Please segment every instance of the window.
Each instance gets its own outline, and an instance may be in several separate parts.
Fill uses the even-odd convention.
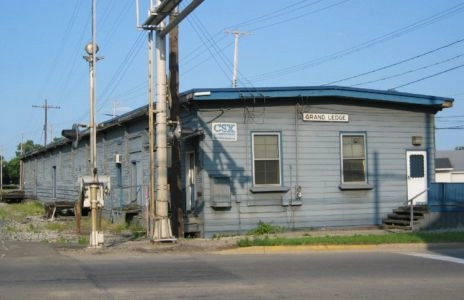
[[[252,137],[253,153],[253,157],[254,185],[281,185],[280,166],[280,135],[276,133],[254,133]]]
[[[410,177],[413,178],[422,178],[425,176],[424,161],[424,155],[411,155],[409,159],[410,167]]]
[[[366,164],[366,155],[365,134],[342,134],[341,139],[342,137],[342,183],[367,183]]]

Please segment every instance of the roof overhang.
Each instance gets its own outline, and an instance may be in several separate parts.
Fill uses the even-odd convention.
[[[334,86],[300,86],[298,87],[275,87],[253,88],[235,88],[193,89],[185,92],[180,95],[181,101],[218,101],[252,99],[256,100],[260,99],[287,99],[310,98],[333,97],[365,100],[372,102],[382,102],[402,104],[418,105],[432,107],[438,110],[446,108],[452,107],[454,99],[451,98],[409,93],[404,93],[392,90],[379,90]]]

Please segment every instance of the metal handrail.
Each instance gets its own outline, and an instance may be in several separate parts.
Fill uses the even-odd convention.
[[[410,226],[412,232],[414,229],[414,209],[413,200],[415,199],[426,192],[431,188],[429,186],[428,188],[422,191],[413,197],[406,201],[406,204],[410,206]]]

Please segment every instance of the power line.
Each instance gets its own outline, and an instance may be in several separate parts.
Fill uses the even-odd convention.
[[[464,67],[464,64],[460,65],[459,65],[434,74],[427,76],[421,78],[404,84],[392,88],[390,89],[395,89],[403,87],[409,85],[434,77],[448,72],[453,71],[462,67]]]
[[[399,65],[419,58],[436,52],[447,48],[455,45],[464,41],[464,39],[461,39],[445,45],[423,53],[414,56],[397,62],[386,66],[381,67],[365,72],[338,80],[330,82],[323,84],[324,85],[331,85],[352,79],[354,79],[360,77],[380,71]]]
[[[255,31],[271,27],[296,20],[312,14],[318,13],[334,7],[338,6],[352,0],[342,0],[340,1],[332,4],[315,10],[297,15],[298,16],[293,16],[289,18],[274,22],[274,23],[269,24],[257,27],[251,29],[251,31]],[[321,2],[322,1],[317,1],[313,3],[312,4]]]
[[[251,77],[252,80],[257,81],[261,81],[290,74],[299,71],[325,63],[368,48],[380,43],[393,39],[424,26],[427,26],[452,15],[464,9],[464,3],[461,3],[431,16],[415,22],[407,26],[400,28],[388,33],[351,47],[325,56],[303,63],[291,66],[277,70],[264,73]]]
[[[414,69],[395,74],[381,78],[374,80],[367,81],[359,83],[350,86],[358,86],[373,83],[390,79],[398,77],[404,75],[412,73],[418,71],[427,69],[434,66],[440,65],[447,62],[454,60],[463,56],[464,56],[464,54],[461,54],[456,56],[434,63]]]
[[[288,18],[284,20],[275,21],[277,17],[288,15],[296,11],[301,12],[305,8],[327,0],[320,0],[314,1],[308,4],[301,5],[302,3],[307,2],[307,0],[303,0],[279,9],[237,24],[224,28],[214,35],[211,39],[216,44],[224,40],[224,36],[220,34],[227,28],[237,28],[265,22],[272,19],[274,23],[261,26],[250,29],[247,31],[255,31],[267,28],[284,23],[294,21],[299,18],[312,14],[320,12],[327,9],[341,4],[350,0],[345,0],[326,6],[322,8],[305,13],[301,15]],[[202,50],[207,47],[204,43],[197,47],[189,53],[181,58],[181,63],[187,64],[190,62],[197,62],[197,57],[206,53]],[[210,56],[188,69],[190,71],[205,62],[214,58]],[[223,50],[232,44],[228,44],[222,48]],[[221,38],[216,39],[219,35]]]
[[[204,32],[204,30],[203,30],[200,35],[200,29],[202,28],[199,28],[201,23],[195,15],[192,15],[192,20],[188,19],[187,20],[192,26],[192,27],[195,31],[203,44],[206,48],[216,63],[216,64],[220,69],[222,71],[226,78],[228,78],[227,72],[224,69],[217,59],[216,56],[220,57],[224,65],[231,70],[230,67],[230,62],[228,63],[225,58],[221,56],[222,50],[218,48],[218,47],[211,38],[208,38]],[[215,50],[217,55],[215,55],[211,49],[212,47]]]

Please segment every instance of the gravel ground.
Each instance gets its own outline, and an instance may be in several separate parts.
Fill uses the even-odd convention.
[[[0,240],[15,240],[37,242],[47,242],[51,244],[60,251],[67,251],[75,254],[92,252],[93,253],[130,252],[144,253],[175,252],[179,253],[194,252],[209,252],[229,249],[237,247],[237,241],[245,236],[240,236],[213,238],[208,239],[202,238],[192,238],[180,239],[170,242],[153,243],[150,239],[146,237],[134,239],[131,232],[123,232],[120,234],[113,234],[108,232],[104,232],[104,247],[97,249],[89,249],[86,241],[79,243],[79,237],[88,236],[84,233],[81,235],[76,234],[73,224],[75,223],[74,217],[58,217],[54,219],[46,219],[45,217],[35,216],[25,218],[19,222],[11,220],[7,218],[0,218]],[[295,236],[311,236],[367,234],[385,234],[391,231],[374,228],[320,228],[316,230],[299,231],[282,233],[276,235]],[[71,230],[54,230],[54,228],[74,228]],[[0,210],[2,205],[9,205],[4,203],[0,203]]]
[[[56,248],[63,251],[71,251],[76,253],[92,251],[96,253],[103,253],[133,251],[143,253],[172,252],[207,252],[236,247],[237,242],[240,237],[225,237],[218,239],[201,239],[203,238],[179,239],[171,242],[153,243],[149,238],[145,237],[134,239],[132,233],[128,231],[120,234],[115,234],[104,231],[104,246],[99,249],[87,249],[87,243],[79,243],[79,237],[88,236],[86,233],[79,235],[75,232],[73,225],[75,221],[74,217],[57,217],[53,219],[49,219],[39,216],[27,217],[20,221],[14,220],[7,217],[0,220],[0,240],[28,241],[33,242],[46,242],[51,244]],[[73,228],[73,230],[54,230],[54,228]],[[6,203],[0,203],[0,207],[7,205]]]

